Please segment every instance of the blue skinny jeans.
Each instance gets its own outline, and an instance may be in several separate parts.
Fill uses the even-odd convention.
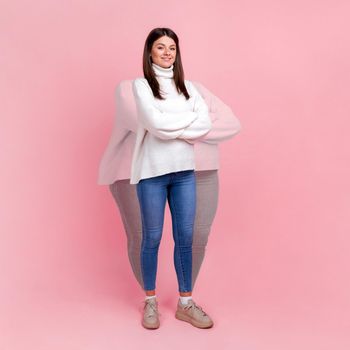
[[[184,170],[153,177],[142,179],[136,185],[137,194],[139,202],[142,222],[142,238],[140,255],[141,269],[145,291],[156,289],[156,279],[158,259],[158,252],[163,230],[164,215],[166,200],[168,201],[172,219],[172,228],[174,243],[174,262],[178,283],[178,288],[179,292],[192,292],[192,254],[193,232],[194,222],[196,210],[196,179],[194,170]]]

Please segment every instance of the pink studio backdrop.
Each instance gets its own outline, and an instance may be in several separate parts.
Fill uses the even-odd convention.
[[[350,213],[349,72],[349,3],[345,1],[178,1],[170,4],[159,1],[30,1],[4,0],[0,3],[1,123],[0,131],[1,191],[0,229],[1,233],[0,349],[95,349],[178,348],[186,344],[203,349],[343,349],[349,349],[349,226]],[[229,105],[242,123],[242,131],[234,138],[221,145],[219,207],[209,240],[206,256],[193,295],[213,318],[216,326],[209,330],[199,330],[174,318],[177,295],[177,281],[172,259],[171,223],[168,208],[159,256],[157,287],[161,316],[161,328],[153,332],[142,329],[140,308],[144,296],[133,276],[127,257],[126,240],[118,210],[107,187],[96,185],[98,164],[110,135],[114,114],[114,88],[120,80],[142,76],[141,59],[144,41],[149,31],[158,26],[170,27],[179,35],[186,77],[200,82]]]

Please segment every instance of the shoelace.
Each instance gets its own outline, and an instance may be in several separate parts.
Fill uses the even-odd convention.
[[[147,302],[148,301],[144,300],[140,302],[145,305],[143,305],[143,310],[141,311],[145,311],[144,310],[147,306],[147,305],[153,310],[156,315],[157,313],[159,317],[160,316],[162,315],[158,310],[155,304]],[[149,317],[154,315],[148,315],[148,317]]]
[[[193,307],[194,308],[198,310],[202,313],[203,316],[207,316],[207,315],[204,311],[201,306],[197,305],[195,302],[191,302],[193,303],[190,303],[190,305],[185,306],[184,309],[189,309]]]

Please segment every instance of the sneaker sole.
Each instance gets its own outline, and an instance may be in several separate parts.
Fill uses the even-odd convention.
[[[176,312],[175,315],[176,318],[178,319],[189,323],[196,327],[201,328],[210,328],[212,327],[214,323],[206,324],[200,323],[190,317],[179,312]]]
[[[150,324],[144,323],[142,320],[142,326],[147,329],[155,329],[159,328],[160,324],[160,322],[159,322],[155,324]]]

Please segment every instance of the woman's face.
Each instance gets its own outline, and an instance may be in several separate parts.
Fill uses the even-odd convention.
[[[168,68],[175,62],[176,54],[176,46],[175,41],[167,36],[163,36],[153,42],[151,53],[152,62],[164,68]]]

